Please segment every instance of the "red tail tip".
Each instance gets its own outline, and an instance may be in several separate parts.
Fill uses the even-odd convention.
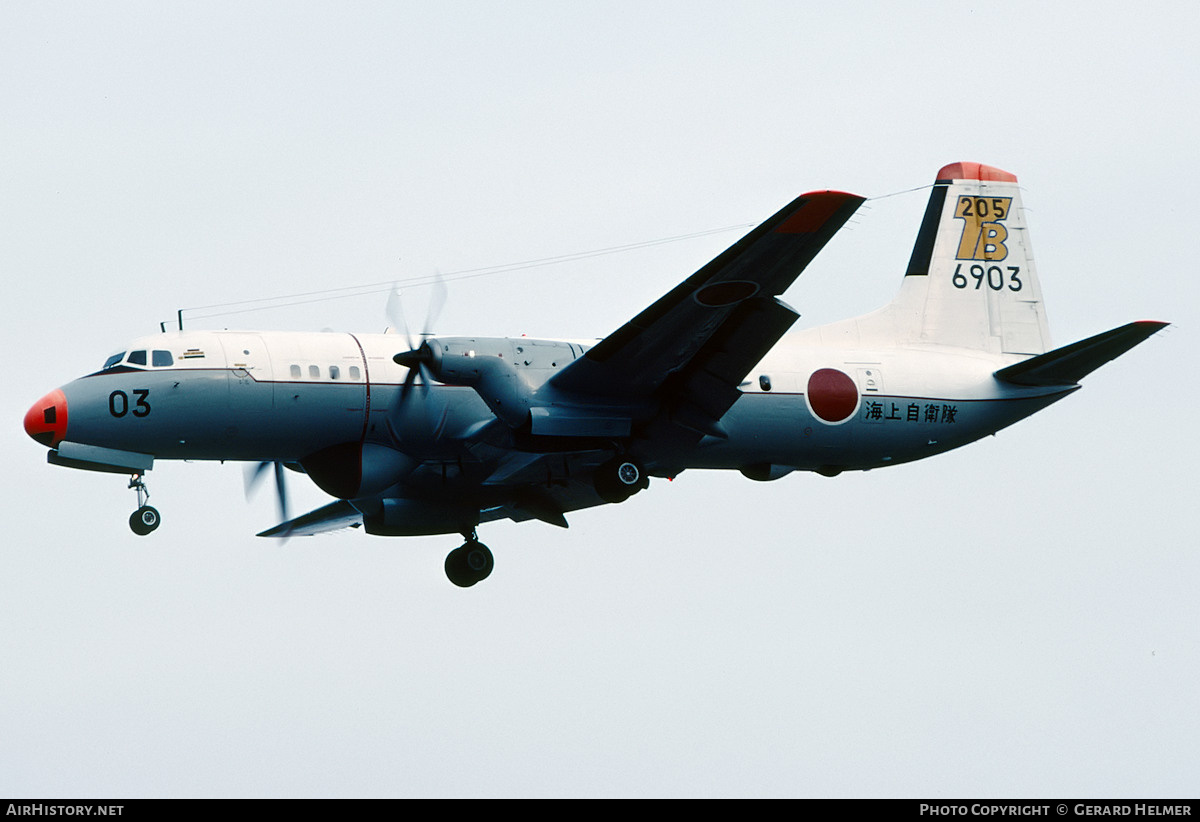
[[[937,182],[942,182],[956,180],[971,180],[1001,182],[1018,182],[1016,176],[1010,173],[994,167],[974,162],[959,162],[946,165],[939,170],[935,178]]]

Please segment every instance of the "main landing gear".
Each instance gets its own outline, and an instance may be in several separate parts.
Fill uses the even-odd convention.
[[[594,476],[594,486],[599,496],[607,503],[619,503],[625,501],[634,494],[648,487],[649,480],[644,471],[638,463],[623,457],[618,457],[599,467]]]
[[[449,553],[445,562],[445,572],[450,581],[457,586],[465,588],[470,587],[487,578],[493,570],[494,562],[492,554],[486,545],[480,543],[474,531],[469,534],[464,534],[465,540],[463,545]]]
[[[140,474],[133,474],[128,487],[136,490],[138,499],[138,509],[129,517],[129,524],[132,531],[136,534],[141,536],[148,535],[160,526],[161,520],[159,512],[153,507],[146,504],[149,497],[149,491]]]

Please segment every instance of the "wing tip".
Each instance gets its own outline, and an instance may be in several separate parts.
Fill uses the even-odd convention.
[[[790,213],[772,230],[778,234],[810,234],[829,229],[836,231],[865,200],[862,196],[835,190],[812,191],[803,194],[794,201],[790,208]],[[832,221],[833,216],[845,212],[838,220]]]
[[[828,189],[822,190],[815,190],[803,193],[798,199],[802,200],[816,198],[820,198],[840,200],[853,199],[864,200],[865,198],[860,195],[840,190]]]

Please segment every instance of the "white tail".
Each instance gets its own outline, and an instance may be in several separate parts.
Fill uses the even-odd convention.
[[[852,321],[860,338],[883,338],[897,345],[934,344],[1005,354],[1037,355],[1049,347],[1049,332],[1016,177],[1010,173],[978,163],[954,163],[939,170],[900,292],[892,304],[877,312]]]

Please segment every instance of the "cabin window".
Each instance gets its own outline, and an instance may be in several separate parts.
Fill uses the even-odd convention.
[[[151,363],[155,367],[169,367],[173,365],[173,356],[169,351],[163,350],[153,350]]]
[[[105,362],[102,370],[106,370],[115,366],[123,360],[126,352],[120,352],[109,357]]]
[[[329,375],[331,380],[336,380],[340,379],[340,372],[339,367],[335,365],[331,365],[329,368]]]
[[[310,365],[308,369],[310,379],[320,379],[320,370],[318,366],[314,365]]]
[[[361,376],[360,369],[356,366],[349,366],[349,373],[350,379],[356,381],[360,380]]]
[[[759,378],[759,384],[761,391],[768,392],[772,390],[772,385],[770,377],[766,375],[761,375]]]
[[[290,374],[292,379],[300,379],[302,375],[301,367],[297,364],[292,364],[290,367]]]
[[[128,364],[135,365],[145,366],[147,363],[147,352],[144,350],[138,350],[130,353],[128,357]]]

